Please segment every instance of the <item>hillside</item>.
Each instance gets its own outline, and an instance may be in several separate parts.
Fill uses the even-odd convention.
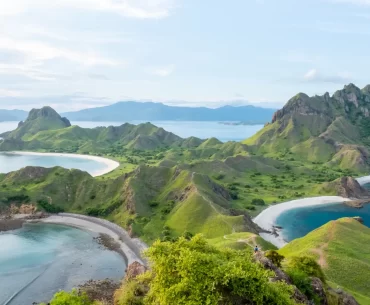
[[[238,107],[226,106],[214,109],[202,107],[178,107],[168,106],[161,103],[145,102],[137,102],[130,101],[126,102],[121,102],[111,105],[103,107],[86,109],[75,112],[62,113],[72,121],[114,121],[118,122],[135,120],[154,121],[164,120],[179,121],[240,121],[258,124],[263,124],[269,121],[275,110],[256,107],[251,105]]]
[[[332,221],[317,229],[302,238],[294,240],[278,251],[287,258],[298,255],[307,255],[315,257],[323,268],[325,274],[333,287],[338,285],[348,291],[355,296],[360,303],[365,305],[370,304],[370,273],[366,271],[370,266],[370,229],[351,218],[344,218],[336,221]]]
[[[359,172],[366,172],[370,169],[369,148],[370,143],[369,139],[370,123],[369,115],[370,105],[370,85],[361,90],[353,84],[349,84],[331,96],[327,93],[322,96],[316,96],[310,97],[303,93],[298,94],[289,100],[283,108],[275,113],[270,123],[253,137],[244,141],[255,153],[281,158],[286,158],[312,162],[317,162],[331,166],[337,166],[343,169],[353,169]]]
[[[21,122],[16,130],[3,134],[4,140],[0,145],[0,150],[4,151],[15,150],[42,150],[64,152],[99,153],[116,148],[116,149],[151,150],[176,144],[182,146],[183,139],[173,134],[155,126],[149,123],[134,125],[127,123],[117,127],[112,126],[106,127],[99,127],[91,129],[75,126],[71,126],[69,121],[61,116],[50,107],[44,107],[43,109],[32,109],[29,115],[25,122]]]
[[[0,176],[0,210],[7,211],[11,205],[19,206],[31,204],[40,208],[45,207],[45,201],[48,208],[73,212],[108,218],[128,229],[134,234],[142,237],[148,241],[154,240],[162,235],[162,231],[166,230],[166,236],[178,236],[187,231],[193,234],[202,233],[208,238],[213,238],[240,231],[259,232],[257,227],[246,214],[233,212],[231,198],[227,190],[204,175],[194,173],[176,168],[139,166],[134,172],[109,179],[94,179],[89,174],[76,170],[69,170],[58,168],[49,169],[33,167],[27,167],[19,171]]]

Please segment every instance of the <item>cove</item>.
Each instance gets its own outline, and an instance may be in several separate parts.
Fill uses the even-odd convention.
[[[109,172],[118,167],[119,163],[108,159],[93,156],[77,155],[73,155],[53,153],[41,153],[19,152],[12,152],[8,153],[2,152],[0,155],[0,173],[6,173],[18,170],[27,166],[39,166],[48,168],[58,166],[70,169],[78,169],[87,172],[93,176],[98,176]]]
[[[366,204],[362,209],[355,209],[341,203],[334,203],[325,205],[304,207],[299,207],[287,210],[281,213],[276,219],[275,225],[283,227],[280,233],[285,241],[289,242],[294,239],[302,237],[330,221],[345,217],[352,217],[359,216],[363,219],[366,226],[370,227],[370,204]]]
[[[60,290],[69,290],[91,279],[98,280],[107,278],[119,280],[124,276],[126,265],[124,259],[118,253],[105,249],[93,239],[99,234],[62,225],[38,223],[40,224],[25,224],[23,228],[18,230],[0,233],[0,303],[5,305],[30,304],[50,300],[53,295]]]

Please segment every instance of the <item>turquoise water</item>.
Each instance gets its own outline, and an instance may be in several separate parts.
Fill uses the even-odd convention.
[[[184,138],[194,136],[203,139],[214,137],[224,142],[229,141],[240,141],[250,137],[263,128],[263,125],[240,125],[236,126],[230,125],[224,125],[217,122],[184,121],[152,121],[153,124],[177,135]],[[79,122],[75,121],[70,123],[86,128],[92,128],[100,126],[111,126],[109,125],[118,126],[123,124],[126,122],[91,122],[87,121],[83,122]],[[15,129],[19,122],[0,122],[0,133]],[[131,121],[127,123],[135,124],[146,123],[143,121]]]
[[[345,217],[353,217],[358,216],[362,217],[366,226],[370,227],[370,204],[364,205],[364,208],[358,209],[351,208],[343,204],[340,203],[336,204],[321,206],[296,208],[286,211],[279,216],[276,221],[276,225],[283,227],[282,234],[287,242],[304,236],[310,232],[332,220],[334,220]]]
[[[0,304],[19,305],[25,305],[48,300],[59,290],[69,290],[91,279],[102,279],[109,278],[120,280],[124,275],[125,263],[122,257],[117,253],[104,249],[92,239],[96,234],[65,226],[46,224],[26,224],[21,230],[0,233]]]
[[[27,166],[31,166],[50,167],[59,166],[70,169],[79,169],[87,172],[93,175],[107,168],[107,165],[103,163],[98,161],[80,158],[75,158],[68,156],[45,156],[23,155],[3,153],[0,153],[0,173],[6,173],[20,169]]]

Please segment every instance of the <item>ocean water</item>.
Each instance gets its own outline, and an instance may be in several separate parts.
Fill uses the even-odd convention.
[[[4,153],[0,153],[0,173],[7,173],[13,171],[15,171],[27,166],[37,166],[50,168],[51,167],[60,166],[69,169],[79,169],[87,172],[93,175],[107,169],[108,166],[102,162],[99,161],[81,158],[77,158],[70,156],[61,156],[57,155],[53,156],[31,155],[23,155]]]
[[[351,208],[341,203],[333,204],[321,206],[305,207],[288,210],[280,214],[276,221],[276,225],[281,226],[284,239],[288,242],[294,239],[302,237],[314,230],[330,221],[345,217],[353,217],[358,216],[362,217],[366,226],[370,227],[370,204],[364,205],[364,208],[358,209]]]
[[[231,141],[240,141],[252,136],[264,127],[261,125],[239,125],[235,126],[231,125],[224,125],[217,122],[187,121],[152,121],[153,124],[177,135],[184,138],[194,136],[202,139],[214,137],[224,142]],[[87,121],[83,122],[79,122],[75,121],[70,123],[86,128],[92,128],[100,126],[111,126],[109,125],[118,126],[123,124],[126,122],[91,122]],[[18,126],[18,122],[0,122],[0,133],[13,130]],[[131,121],[127,123],[135,124],[146,123],[143,121]]]
[[[124,276],[125,268],[125,262],[121,256],[100,246],[93,238],[97,234],[61,225],[41,224],[26,224],[22,229],[0,233],[0,304],[7,305],[30,305],[34,302],[48,301],[58,290],[69,290],[91,279],[97,280],[108,278],[119,280]]]

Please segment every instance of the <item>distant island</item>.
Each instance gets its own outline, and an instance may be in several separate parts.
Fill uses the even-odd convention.
[[[220,121],[222,122],[217,122],[222,125],[235,126],[241,126],[254,125],[263,124],[262,122],[254,121],[249,121],[233,122],[224,122]]]

